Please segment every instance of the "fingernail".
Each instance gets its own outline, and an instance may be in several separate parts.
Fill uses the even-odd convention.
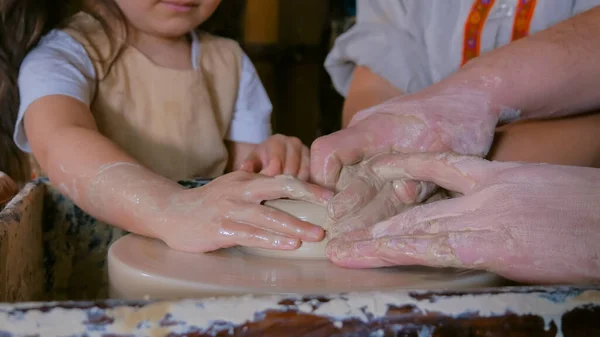
[[[279,248],[289,249],[293,249],[297,248],[300,244],[300,240],[292,238],[284,238],[286,239],[277,240],[273,242],[273,246]]]
[[[408,205],[414,203],[415,198],[413,194],[409,191],[410,187],[405,180],[400,180],[398,181],[394,181],[393,183],[393,187],[397,197],[402,203]]]
[[[316,242],[321,241],[324,237],[324,229],[319,226],[312,224],[311,225],[311,229],[304,233],[308,236],[306,237],[312,241],[312,242]]]

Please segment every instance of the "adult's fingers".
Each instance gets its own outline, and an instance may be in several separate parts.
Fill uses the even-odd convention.
[[[328,206],[328,214],[331,219],[338,220],[359,211],[368,204],[378,195],[380,190],[388,183],[376,175],[370,174],[363,174],[354,167],[345,167],[342,171],[337,187],[339,191],[330,202]],[[395,196],[394,200],[409,205],[422,202],[428,198],[436,189],[436,185],[432,183],[406,180],[398,180],[390,182],[393,188]]]
[[[372,227],[346,234],[330,241],[327,249],[329,258],[338,265],[353,268],[366,268],[399,265],[421,265],[441,267],[486,267],[490,256],[497,256],[498,248],[503,246],[503,238],[492,230],[472,220],[477,218],[474,213],[478,205],[473,198],[461,197],[417,206]]]
[[[266,231],[310,242],[317,242],[323,239],[325,233],[321,227],[299,219],[285,212],[266,206],[254,204],[246,204],[233,211],[227,212],[227,219],[231,221],[266,230]]]
[[[397,146],[411,148],[412,142],[399,142],[406,133],[413,126],[400,123],[388,114],[374,114],[357,124],[332,134],[317,139],[311,146],[311,179],[321,185],[331,188],[335,187],[343,167],[356,164],[381,152],[389,152]]]
[[[395,151],[404,152],[420,152],[441,150],[447,146],[428,138],[428,129],[424,122],[417,118],[409,116],[397,116],[393,114],[379,112],[369,116],[354,125],[330,135],[319,138],[311,146],[311,179],[317,183],[331,188],[336,184],[342,167],[355,164],[380,153]]]
[[[491,163],[483,159],[476,157],[456,155],[449,153],[424,153],[404,154],[394,153],[379,156],[373,159],[372,168],[376,175],[385,180],[409,179],[417,181],[424,181],[431,182],[446,189],[466,194],[470,192],[491,171],[495,171],[499,166],[504,167],[502,163]]]
[[[355,232],[361,229],[367,229],[371,228],[378,223],[406,211],[415,206],[406,204],[398,200],[395,189],[392,185],[385,185],[381,191],[374,197],[372,201],[363,208],[354,212],[349,213],[341,219],[332,223],[328,230],[328,237],[333,238],[343,236],[345,240],[348,238],[347,234]],[[448,198],[444,191],[440,191],[428,199],[423,201],[428,203]],[[367,238],[371,238],[371,236],[364,236],[363,239]]]
[[[328,216],[335,221],[352,213],[359,211],[374,199],[385,183],[373,175],[363,174],[359,168],[353,167],[343,167],[336,189],[339,191],[328,204]]]
[[[435,184],[428,182],[421,181],[401,180],[393,181],[393,185],[396,195],[399,200],[405,204],[410,205],[423,202],[425,200],[435,192],[437,188]]]
[[[310,180],[322,186],[333,189],[336,185],[343,167],[355,164],[361,161],[364,155],[364,145],[361,140],[364,137],[351,129],[345,129],[332,134],[321,137],[315,140],[311,146],[310,153]]]
[[[379,222],[395,215],[399,213],[410,206],[405,205],[396,198],[392,185],[388,184],[374,197],[372,201],[363,208],[348,214],[341,219],[332,223],[328,230],[328,237],[332,238],[344,236],[348,233],[365,228],[369,228]]]

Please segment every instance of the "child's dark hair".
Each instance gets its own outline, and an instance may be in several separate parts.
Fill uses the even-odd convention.
[[[17,83],[19,69],[24,58],[31,49],[36,46],[42,36],[52,29],[61,27],[77,12],[83,10],[93,13],[84,6],[84,2],[102,5],[111,15],[115,15],[120,19],[124,18],[117,5],[111,0],[4,0],[0,0],[0,161],[0,170],[6,173],[18,183],[25,183],[30,179],[31,173],[28,157],[18,149],[12,139],[19,107],[19,93]],[[105,30],[110,30],[109,26],[99,17]]]

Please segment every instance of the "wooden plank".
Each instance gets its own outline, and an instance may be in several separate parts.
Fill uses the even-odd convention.
[[[20,301],[45,300],[44,288],[45,272],[43,258],[44,257],[42,227],[42,219],[46,186],[42,184],[30,183],[14,198],[0,214],[0,302],[16,302]]]
[[[189,336],[434,336],[511,336],[515,337],[558,336],[600,336],[600,286],[576,287],[532,287],[489,289],[459,292],[429,292],[423,291],[332,295],[325,297],[272,296],[268,297],[239,297],[199,300],[143,302],[124,302],[116,301],[8,304],[0,305],[0,334],[7,337],[20,336]]]

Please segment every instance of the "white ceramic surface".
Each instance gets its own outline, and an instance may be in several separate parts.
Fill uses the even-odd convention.
[[[496,285],[499,280],[494,274],[477,271],[415,267],[368,269],[346,269],[338,267],[327,260],[289,259],[259,256],[247,254],[236,248],[227,249],[207,254],[193,254],[174,251],[159,241],[131,234],[116,241],[109,250],[108,257],[109,278],[111,297],[126,299],[159,298],[160,299],[197,298],[228,295],[259,294],[295,294],[320,295],[344,292],[369,291],[384,291],[398,289],[456,289],[489,286]]]

